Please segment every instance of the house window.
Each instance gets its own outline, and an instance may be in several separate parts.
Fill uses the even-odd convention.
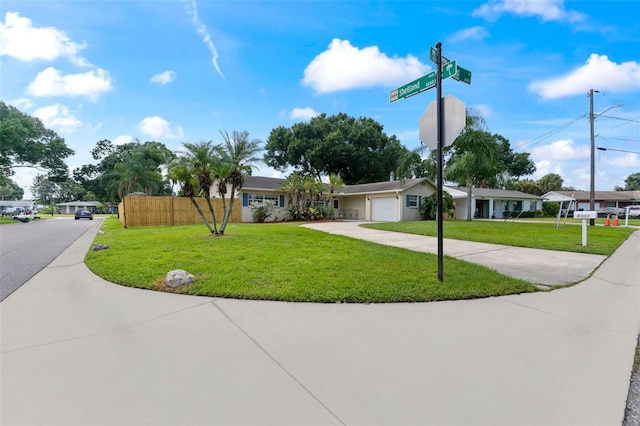
[[[406,195],[406,207],[413,208],[419,208],[420,198],[422,198],[416,195]]]
[[[272,201],[275,207],[281,207],[281,200],[282,196],[267,194],[262,194],[248,193],[247,196],[247,201],[246,205],[250,205],[254,202],[262,202],[266,200]]]

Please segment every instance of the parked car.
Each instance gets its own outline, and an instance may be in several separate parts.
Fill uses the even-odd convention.
[[[628,216],[637,218],[640,217],[640,205],[630,205],[632,206],[627,206],[627,207],[629,210]]]
[[[624,208],[609,207],[605,207],[605,208],[598,209],[597,212],[598,217],[602,218],[606,218],[608,215],[613,218],[616,214],[620,218],[621,218],[625,217],[626,211]]]
[[[91,211],[87,210],[77,210],[75,213],[75,220],[78,220],[82,218],[86,218],[90,220],[93,220],[93,215]]]

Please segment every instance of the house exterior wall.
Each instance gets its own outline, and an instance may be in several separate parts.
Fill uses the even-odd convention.
[[[238,196],[241,201],[242,210],[241,213],[241,222],[253,222],[252,212],[250,206],[250,196],[267,196],[271,198],[276,197],[278,204],[274,209],[273,214],[266,220],[267,222],[280,221],[284,220],[288,216],[287,205],[287,197],[280,191],[269,191],[265,190],[261,191],[247,190],[246,192],[242,191]]]
[[[339,201],[339,214],[343,215],[344,219],[355,220],[366,220],[367,202],[365,195],[355,195],[353,196],[340,196],[336,197]]]
[[[400,221],[410,221],[421,220],[422,218],[419,207],[425,197],[430,196],[436,192],[436,189],[425,183],[414,186],[400,194],[400,199],[399,199],[401,210],[401,214],[399,218]],[[419,197],[418,202],[418,207],[408,206],[407,200],[407,196],[415,196]]]
[[[467,208],[469,200],[466,198],[459,198],[454,200],[455,208],[455,219],[467,220]],[[472,217],[475,210],[475,199],[472,199]]]

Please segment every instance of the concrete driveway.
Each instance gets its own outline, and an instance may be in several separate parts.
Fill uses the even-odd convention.
[[[167,294],[116,286],[93,275],[82,262],[98,229],[96,225],[51,264],[1,303],[1,379],[0,421],[1,425],[246,425],[250,424],[291,425],[311,424],[386,425],[621,425],[640,320],[640,232],[634,234],[584,282],[562,290],[465,301],[401,304],[314,304],[235,300]]]
[[[449,239],[445,238],[443,242],[444,255],[489,267],[503,274],[548,286],[568,284],[584,280],[605,260],[606,256],[589,254],[544,250]],[[437,238],[394,232],[383,231],[360,227],[360,222],[344,222],[335,221],[310,223],[304,226],[308,228],[406,249],[428,253],[437,254]]]

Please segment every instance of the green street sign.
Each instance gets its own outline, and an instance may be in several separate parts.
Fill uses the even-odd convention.
[[[436,83],[436,72],[434,71],[428,74],[398,88],[390,92],[390,101],[391,103],[400,99],[407,98],[414,95],[435,87]]]
[[[437,49],[433,48],[435,47],[430,47],[430,60],[435,64],[437,64],[438,60],[438,54]],[[444,61],[444,56],[443,59]]]
[[[452,76],[456,75],[457,71],[457,64],[455,60],[453,60],[442,66],[442,78],[443,80]]]
[[[468,70],[459,66],[457,66],[457,72],[453,77],[455,80],[463,82],[467,84],[470,84],[471,80],[471,71]]]

